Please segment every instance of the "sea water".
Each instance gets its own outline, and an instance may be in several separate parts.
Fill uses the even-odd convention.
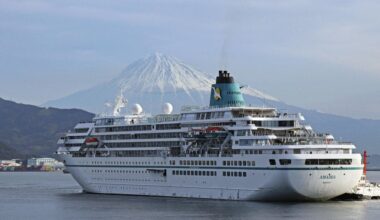
[[[9,220],[18,219],[27,220],[60,219],[64,220],[83,219],[104,219],[108,220],[117,219],[158,219],[162,220],[171,219],[282,219],[316,219],[320,220],[331,219],[380,219],[380,200],[312,202],[304,203],[275,203],[244,201],[224,201],[200,199],[173,198],[117,195],[103,195],[83,193],[80,187],[69,174],[58,172],[45,173],[41,172],[2,172],[0,176],[0,220]],[[368,172],[368,176],[371,181],[380,182],[380,172]]]

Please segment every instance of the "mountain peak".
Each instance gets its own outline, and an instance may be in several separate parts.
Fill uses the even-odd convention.
[[[210,76],[199,71],[184,63],[177,58],[157,52],[144,58],[136,61],[129,65],[127,67],[113,82],[123,91],[127,90],[137,92],[158,92],[162,93],[167,92],[176,92],[183,91],[188,93],[192,90],[199,90],[208,91],[212,82],[211,77]]]
[[[173,58],[175,59],[174,57],[164,54],[160,52],[154,52],[154,53],[148,56],[148,58],[154,58],[156,60],[170,59],[174,59]]]

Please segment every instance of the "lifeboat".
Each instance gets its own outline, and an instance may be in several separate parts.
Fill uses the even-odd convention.
[[[207,126],[206,132],[209,133],[219,132],[224,131],[224,128],[223,127],[213,126],[209,126],[208,128]]]
[[[84,141],[86,147],[97,147],[99,145],[100,141],[95,137],[89,137],[85,139],[85,143]]]

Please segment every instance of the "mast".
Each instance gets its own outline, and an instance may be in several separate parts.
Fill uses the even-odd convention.
[[[363,165],[364,163],[363,171],[363,175],[366,176],[367,168],[367,152],[365,149],[363,156]]]

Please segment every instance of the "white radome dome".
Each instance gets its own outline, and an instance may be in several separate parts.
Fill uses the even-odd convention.
[[[132,107],[132,113],[136,115],[138,115],[142,113],[143,111],[143,109],[141,105],[136,103],[136,105],[135,103]]]
[[[165,103],[163,106],[163,113],[166,114],[171,114],[173,110],[173,105],[170,103]]]

